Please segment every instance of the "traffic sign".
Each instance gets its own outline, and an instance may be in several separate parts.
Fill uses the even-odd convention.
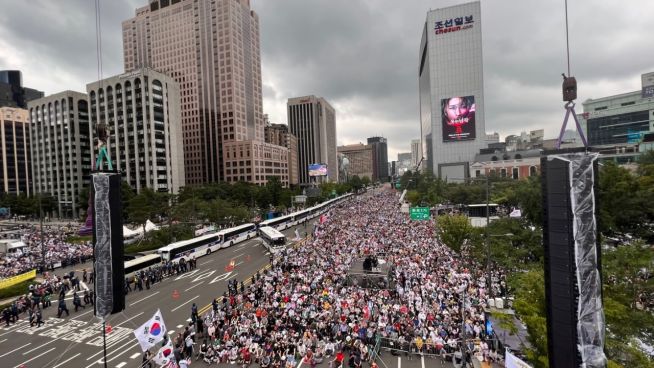
[[[430,216],[430,208],[428,207],[411,207],[409,212],[410,214],[410,219],[413,220],[429,220]]]

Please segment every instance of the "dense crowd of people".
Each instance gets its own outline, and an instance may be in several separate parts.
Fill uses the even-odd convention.
[[[204,316],[197,316],[197,309],[191,311],[192,324],[173,339],[177,361],[191,358],[194,354],[208,363],[258,363],[262,368],[297,366],[300,359],[312,367],[323,361],[330,361],[336,367],[347,364],[351,367],[359,367],[371,358],[378,343],[387,348],[451,357],[460,347],[461,338],[465,338],[469,351],[483,359],[489,359],[492,354],[485,331],[483,309],[487,295],[483,273],[462,263],[453,252],[436,240],[433,221],[410,221],[408,215],[400,212],[396,194],[390,191],[379,191],[344,203],[330,211],[326,219],[318,224],[311,239],[298,247],[289,248],[273,261],[270,269],[239,286],[230,283],[230,292],[212,303],[213,308]],[[354,263],[370,255],[376,256],[379,263],[390,265],[390,289],[370,289],[348,281],[348,272]]]
[[[9,277],[36,269],[38,273],[42,271],[43,264],[42,257],[43,251],[45,251],[45,266],[47,270],[53,270],[57,267],[64,267],[85,262],[92,258],[92,245],[90,241],[78,243],[72,243],[67,241],[68,237],[75,234],[72,230],[68,231],[67,228],[49,228],[43,231],[43,243],[41,240],[41,233],[38,228],[31,227],[27,227],[22,230],[20,240],[27,246],[12,254],[7,253],[0,256],[0,278],[5,278]]]

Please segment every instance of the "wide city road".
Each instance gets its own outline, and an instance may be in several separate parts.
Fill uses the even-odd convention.
[[[107,323],[112,329],[106,337],[106,366],[118,368],[131,367],[141,367],[143,353],[132,331],[147,321],[159,309],[163,316],[169,335],[173,336],[178,332],[182,332],[190,321],[192,303],[196,303],[201,315],[209,310],[212,299],[226,293],[228,280],[236,279],[248,284],[251,276],[268,267],[269,254],[261,244],[259,239],[255,238],[197,259],[197,269],[178,276],[170,277],[146,290],[139,292],[131,292],[127,295],[125,312],[109,316]],[[34,367],[63,368],[104,367],[103,352],[102,324],[93,315],[91,306],[75,312],[72,306],[72,293],[68,293],[67,304],[71,313],[69,317],[56,318],[57,301],[53,300],[52,306],[44,310],[45,325],[38,328],[29,326],[24,314],[18,323],[5,327],[3,323],[0,327],[0,368],[30,368]],[[453,367],[449,361],[443,364],[439,358],[412,356],[395,356],[387,352],[383,352],[378,362],[380,367],[406,368]],[[295,227],[283,231],[289,240],[294,238]],[[193,366],[207,367],[206,362],[194,361]],[[298,225],[299,233],[305,235],[304,225]],[[307,225],[307,231],[311,229],[314,219]],[[327,368],[328,364],[324,362],[318,367]],[[79,272],[86,265],[78,265]]]
[[[212,299],[222,295],[227,289],[228,280],[246,281],[269,264],[269,255],[257,237],[198,259],[196,269],[180,275],[164,279],[147,290],[131,292],[126,296],[126,309],[121,313],[109,316],[107,322],[112,331],[107,335],[107,367],[139,367],[143,353],[132,331],[148,320],[160,308],[170,335],[181,332],[190,320],[192,303],[196,303],[201,313],[209,309]],[[3,323],[0,329],[0,368],[14,368],[49,367],[53,368],[104,367],[103,354],[102,324],[93,314],[91,305],[76,312],[72,307],[72,291],[66,298],[71,317],[56,318],[57,302],[54,297],[52,306],[43,310],[45,324],[39,328],[30,327],[24,313],[20,321],[7,327]],[[294,238],[294,228],[283,231],[290,239]],[[304,235],[304,226],[299,226],[300,233]],[[235,266],[232,270],[229,266],[230,262]],[[54,270],[59,275],[60,270]]]

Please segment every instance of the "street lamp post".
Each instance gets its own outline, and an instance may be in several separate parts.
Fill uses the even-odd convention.
[[[490,265],[491,254],[491,250],[489,238],[492,237],[511,237],[515,234],[510,233],[490,235],[488,233],[488,228],[486,229],[487,261],[487,273],[489,289],[489,298],[493,298],[494,297],[493,293],[492,284],[492,277]]]

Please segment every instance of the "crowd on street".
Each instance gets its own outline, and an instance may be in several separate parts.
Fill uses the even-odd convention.
[[[36,269],[40,273],[43,266],[42,255],[45,251],[45,264],[46,270],[53,270],[57,267],[64,267],[83,263],[92,258],[92,245],[90,241],[75,243],[68,242],[67,239],[75,233],[62,227],[44,229],[42,242],[40,229],[33,227],[27,227],[22,230],[20,239],[27,246],[14,254],[3,254],[0,258],[0,278],[5,278]]]
[[[330,210],[324,220],[317,224],[312,237],[298,247],[288,248],[273,260],[270,268],[239,285],[230,282],[229,292],[214,300],[210,311],[200,317],[194,304],[191,310],[191,322],[184,331],[172,336],[178,363],[192,358],[201,359],[210,364],[223,363],[244,364],[257,363],[262,367],[296,367],[300,360],[313,367],[320,362],[330,362],[333,367],[345,366],[354,367],[374,364],[373,356],[380,345],[398,352],[432,354],[436,359],[451,360],[464,338],[468,351],[481,360],[499,359],[491,347],[485,330],[483,309],[487,298],[483,269],[463,263],[453,252],[436,240],[433,221],[410,221],[408,214],[400,212],[397,194],[388,190],[379,190],[340,204]],[[390,265],[388,289],[369,289],[346,281],[353,263],[368,256],[376,256],[379,263]]]

